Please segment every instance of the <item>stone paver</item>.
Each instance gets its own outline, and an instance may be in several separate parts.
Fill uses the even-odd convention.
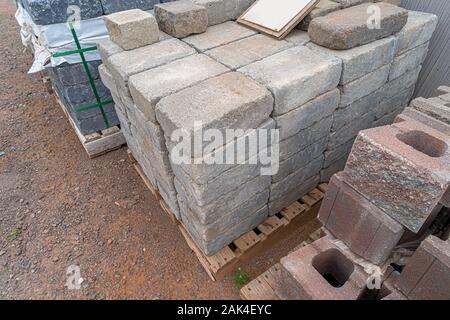
[[[267,87],[272,93],[275,99],[274,115],[281,115],[290,111],[302,105],[312,99],[335,88],[338,84],[342,69],[340,60],[329,56],[325,56],[305,47],[294,47],[242,68],[238,70]]]
[[[229,44],[206,51],[205,53],[214,59],[232,69],[235,70],[242,67],[287,49],[294,45],[289,42],[275,39],[262,34],[258,34]]]
[[[111,40],[125,50],[130,50],[146,46],[158,42],[160,38],[158,26],[155,17],[150,13],[137,9],[125,11],[112,14],[104,17],[105,24],[107,28]]]
[[[378,3],[375,5],[371,2],[331,13],[325,16],[314,19],[310,24],[308,32],[312,41],[317,44],[328,48],[340,50],[350,49],[394,34],[400,31],[404,27],[407,22],[408,16],[408,11],[397,6],[385,3]],[[370,6],[375,6],[380,9],[380,29],[375,25],[373,26],[368,22],[374,13],[370,13]]]
[[[176,38],[183,38],[192,34],[196,34],[205,32],[208,26],[208,17],[206,9],[203,7],[195,4],[188,0],[181,0],[172,2],[157,4],[154,8],[157,21],[160,29],[170,35]]]

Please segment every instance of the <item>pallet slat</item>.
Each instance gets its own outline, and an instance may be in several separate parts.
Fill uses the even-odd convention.
[[[266,300],[281,300],[281,298],[277,295],[276,290],[276,284],[279,280],[282,266],[279,262],[272,267],[255,279],[245,286],[240,290],[240,295],[243,300],[265,301]],[[325,233],[322,228],[320,228],[310,235],[308,239],[304,241],[301,245],[297,247],[294,251],[306,246],[325,236]]]
[[[242,299],[247,300],[257,300],[261,301],[274,300],[280,300],[276,293],[274,289],[274,285],[277,280],[278,273],[281,265],[277,264],[271,268],[262,275],[256,279],[252,281],[241,289],[240,294]]]
[[[242,253],[247,251],[261,241],[261,239],[253,230],[245,234],[238,239],[233,242],[236,246]]]

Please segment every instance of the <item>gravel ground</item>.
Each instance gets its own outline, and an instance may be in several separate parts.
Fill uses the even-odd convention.
[[[14,18],[15,7],[12,0],[1,0],[0,5],[0,132],[0,299],[239,299],[239,293],[232,276],[220,282],[212,282],[206,274],[175,226],[164,213],[127,160],[125,148],[90,161],[67,120],[51,94],[47,92],[39,75],[27,75],[32,59],[31,52],[25,52],[20,40],[18,27]],[[272,249],[259,259],[242,267],[253,278],[261,274],[301,241],[299,235],[294,235]],[[79,267],[83,279],[80,290],[69,290],[65,285],[67,268],[73,265]]]

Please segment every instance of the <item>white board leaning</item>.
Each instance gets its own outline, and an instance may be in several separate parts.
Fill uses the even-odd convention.
[[[312,9],[317,5],[320,0],[257,0],[238,20],[238,22],[278,38],[284,38],[297,24],[301,22]]]

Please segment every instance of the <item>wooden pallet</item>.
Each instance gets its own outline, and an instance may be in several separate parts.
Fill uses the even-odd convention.
[[[240,295],[243,300],[263,301],[270,300],[279,300],[281,299],[276,292],[276,285],[279,281],[280,274],[281,264],[278,263],[272,267],[264,273],[254,280],[245,286],[240,290]],[[295,250],[302,248],[325,236],[325,232],[320,228],[313,233],[299,246]]]
[[[53,87],[53,91],[57,102],[62,109],[64,113],[68,119],[77,136],[84,148],[88,155],[91,159],[105,154],[111,151],[117,150],[127,143],[118,125],[92,134],[87,135],[83,135],[71,117],[69,113],[63,103],[56,90]]]
[[[151,192],[159,201],[161,208],[178,227],[192,251],[195,253],[199,261],[209,276],[214,281],[219,280],[233,272],[242,264],[250,261],[262,253],[267,251],[272,246],[290,235],[294,232],[304,234],[306,239],[311,234],[321,228],[321,223],[316,219],[323,198],[327,188],[327,184],[322,184],[300,199],[274,216],[268,218],[256,228],[240,237],[216,254],[212,256],[206,256],[197,245],[187,229],[176,217],[166,204],[159,194],[157,190],[147,178],[139,164],[128,149],[128,155],[131,162],[142,179]]]

